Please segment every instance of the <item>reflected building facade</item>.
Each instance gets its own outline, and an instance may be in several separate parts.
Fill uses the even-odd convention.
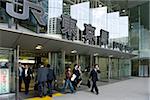
[[[130,9],[130,28],[129,33],[130,31],[129,38],[130,44],[134,49],[135,51],[138,55],[138,57],[133,60],[132,63],[133,66],[132,71],[133,71],[132,74],[136,76],[150,76],[150,45],[149,46],[150,38],[150,20],[149,16],[150,12],[149,7],[150,9],[150,2],[148,1],[140,5],[134,7]]]

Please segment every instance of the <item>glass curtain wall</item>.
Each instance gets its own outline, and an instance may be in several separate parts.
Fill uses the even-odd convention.
[[[64,77],[65,79],[64,69],[65,71],[65,66],[63,66],[64,64],[64,60],[62,52],[52,52],[51,55],[51,64],[54,69],[55,73],[56,73],[56,77],[58,81],[58,84],[59,86],[63,84],[63,82],[62,84]]]
[[[131,61],[127,59],[120,59],[119,62],[119,78],[127,78],[131,76]]]
[[[112,59],[111,62],[112,60],[111,73],[111,78],[114,79],[118,79],[119,77],[119,73],[118,75],[119,71],[119,63],[118,59]]]
[[[107,7],[90,8],[88,2],[83,2],[85,3],[82,3],[71,5],[71,9],[70,11],[72,18],[76,19],[78,21],[77,26],[82,30],[84,29],[83,24],[84,26],[84,22],[88,22],[89,19],[89,23],[97,29],[95,33],[96,36],[100,35],[100,29],[103,29],[109,31],[109,38],[114,41],[125,44],[128,44],[128,16],[120,16],[120,12],[119,11],[115,12],[109,12],[108,14],[108,7],[106,6]],[[119,64],[118,60],[114,59],[112,59],[112,63],[111,78],[118,79],[120,77],[121,77],[119,73]],[[102,75],[101,74],[102,79],[106,79],[108,78],[107,74],[108,74],[107,66],[108,62],[108,58],[106,58],[107,60],[103,60],[99,62],[100,66],[101,64],[105,66],[105,71],[101,73]],[[82,10],[78,11],[79,7]],[[121,68],[120,71],[125,70]],[[104,62],[106,63],[105,65],[103,64]],[[88,15],[89,13],[89,17],[88,19]],[[84,9],[85,8],[87,9]],[[85,20],[86,18],[86,21]],[[103,68],[102,69],[103,71]]]
[[[100,80],[103,81],[108,81],[108,67],[109,65],[108,58],[100,58],[99,56],[98,61],[98,63],[100,67],[101,72],[100,75]]]
[[[150,18],[149,14],[150,10],[149,11],[150,6],[150,2],[148,1],[142,4],[137,6],[130,9],[130,45],[134,48],[134,52],[137,52],[139,56],[135,59],[132,62],[133,65],[135,63],[133,62],[138,62],[139,66],[139,68],[136,67],[138,66],[133,66],[134,71],[132,71],[132,74],[138,76],[148,76],[148,72],[145,70],[148,70],[150,68],[149,64],[150,52],[150,44],[149,46],[150,38],[150,31],[149,33],[150,27],[150,23],[149,23],[150,21],[149,16]]]
[[[90,56],[86,55],[80,55],[79,58],[79,64],[81,67],[82,73],[83,71],[82,76],[82,81],[83,79],[82,84],[87,84],[87,81],[89,77],[90,63]],[[85,71],[86,70],[88,71]]]

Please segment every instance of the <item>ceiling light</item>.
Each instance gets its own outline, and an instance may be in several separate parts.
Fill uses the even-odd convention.
[[[94,53],[94,56],[98,56],[99,54],[98,53]]]
[[[43,48],[42,46],[38,44],[35,48],[35,49],[39,50]]]
[[[22,9],[19,9],[20,12],[22,12]]]
[[[99,6],[100,7],[102,7],[101,3]]]
[[[64,3],[62,4],[65,6],[68,4]]]
[[[76,50],[72,50],[71,53],[77,53],[77,51]]]
[[[110,58],[114,56],[113,55],[109,55]]]
[[[123,12],[125,12],[124,8],[122,11]]]

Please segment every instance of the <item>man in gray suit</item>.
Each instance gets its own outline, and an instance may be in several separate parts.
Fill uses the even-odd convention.
[[[39,95],[41,98],[44,94],[45,97],[47,93],[46,83],[47,79],[48,69],[42,64],[41,64],[39,69],[38,67],[37,77],[38,85],[38,89]]]

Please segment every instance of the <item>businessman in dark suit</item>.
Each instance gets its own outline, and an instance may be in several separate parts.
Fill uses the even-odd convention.
[[[95,65],[94,66],[94,67],[90,73],[90,77],[93,83],[92,87],[91,92],[95,92],[92,90],[95,89],[97,96],[99,93],[99,91],[96,83],[98,80],[98,73],[100,73],[100,71],[97,64]]]
[[[28,65],[25,65],[25,68],[23,70],[22,75],[25,85],[25,94],[27,95],[29,92],[29,87],[31,78],[31,74],[32,74],[31,70]]]
[[[41,64],[39,69],[38,67],[37,77],[38,85],[38,89],[39,95],[41,98],[44,94],[45,97],[47,92],[46,83],[47,79],[48,69],[42,64]]]

